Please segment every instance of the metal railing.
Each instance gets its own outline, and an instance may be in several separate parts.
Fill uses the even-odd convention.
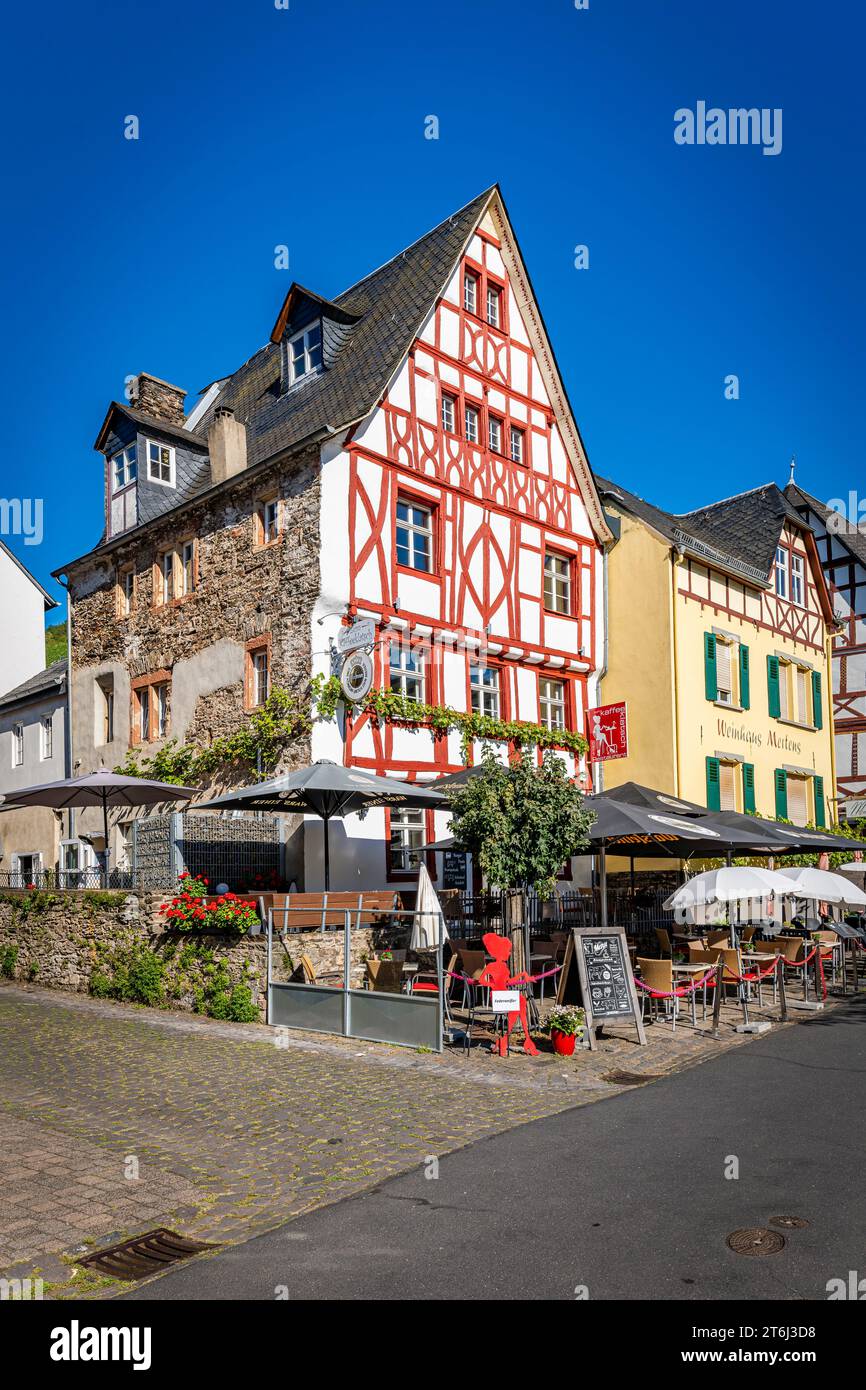
[[[0,888],[37,891],[97,890],[104,887],[102,873],[98,867],[79,870],[41,870],[34,874],[25,874],[15,871],[0,871]],[[112,869],[109,875],[108,889],[121,891],[133,889],[133,874],[128,870]]]
[[[306,936],[311,952],[334,931],[324,936],[320,928],[292,924],[292,915],[309,917],[309,908],[287,906],[267,910],[267,1022],[277,1028],[300,1029],[441,1052],[443,1048],[444,980],[442,955],[445,930],[443,914],[390,910],[377,911],[376,918],[388,921],[366,926],[352,923],[356,914],[349,910],[342,911],[342,957],[340,969],[318,969],[305,952],[299,953],[297,963],[289,950],[289,943],[300,944]],[[401,986],[396,989],[362,988],[351,983],[363,964],[365,981],[371,976],[365,961],[353,949],[353,933],[363,930],[378,934],[380,946],[387,946],[389,934],[408,943],[417,916],[426,922],[435,917],[438,945],[420,949],[435,958],[435,988],[416,994],[412,976],[406,993],[402,987],[402,969],[392,973]],[[279,946],[286,954],[291,973],[287,981],[274,978],[274,943],[275,927]],[[407,952],[408,945],[396,949]]]

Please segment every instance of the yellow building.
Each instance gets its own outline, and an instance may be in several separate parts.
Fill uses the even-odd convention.
[[[600,697],[605,704],[623,700],[628,704],[629,757],[602,764],[605,791],[632,780],[714,809],[733,809],[820,825],[834,822],[836,801],[832,716],[831,637],[833,613],[813,534],[774,483],[681,516],[666,513],[611,482],[596,479],[616,539],[607,556],[608,660]]]

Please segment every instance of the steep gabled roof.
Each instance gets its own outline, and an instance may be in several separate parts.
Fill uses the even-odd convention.
[[[673,514],[656,507],[609,480],[596,477],[603,499],[617,502],[667,540],[707,563],[711,563],[764,586],[769,584],[778,543],[785,523],[789,522],[805,533],[814,552],[814,538],[807,522],[796,511],[776,484],[772,483],[683,514]],[[818,564],[817,583],[823,587],[823,575]]]
[[[96,451],[101,451],[117,416],[126,417],[147,430],[164,433],[195,448],[207,451],[207,441],[204,436],[181,425],[137,410],[125,403],[111,401],[101,427],[93,446]]]
[[[830,532],[848,551],[855,560],[866,567],[866,533],[854,525],[847,525],[838,513],[794,483],[789,483],[785,489],[786,497],[795,508],[800,506],[811,509],[820,517]]]
[[[0,710],[36,700],[52,692],[62,692],[65,686],[67,671],[67,660],[63,658],[53,663],[11,690],[0,696]]]

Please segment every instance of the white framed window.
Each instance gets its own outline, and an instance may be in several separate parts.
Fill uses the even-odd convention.
[[[571,560],[567,557],[548,550],[544,558],[544,607],[549,611],[567,615],[571,613],[572,597],[571,591],[572,585],[571,577],[572,569]]]
[[[716,699],[719,703],[731,705],[736,704],[736,666],[735,655],[736,649],[734,644],[716,636],[715,650],[716,654]],[[721,809],[732,809],[730,806]]]
[[[408,647],[395,640],[390,646],[389,663],[389,679],[391,691],[411,700],[421,703],[425,703],[425,685],[424,652],[420,647]]]
[[[472,314],[478,314],[478,304],[479,276],[474,272],[467,269],[464,273],[463,286],[463,304],[464,310]]]
[[[500,718],[500,672],[498,667],[487,666],[475,661],[470,661],[470,696],[472,712],[496,719]]]
[[[433,546],[432,513],[430,509],[416,502],[398,497],[396,509],[396,548],[397,562],[402,566],[427,573],[432,571]]]
[[[53,715],[46,715],[41,718],[40,723],[40,759],[44,761],[53,758]]]
[[[24,765],[24,725],[21,723],[15,723],[12,727],[12,765],[16,768]]]
[[[488,283],[486,294],[486,307],[487,321],[490,326],[498,328],[501,326],[501,287]]]
[[[37,886],[43,870],[41,851],[32,853],[17,853],[12,856],[12,871],[15,876],[15,882],[12,886],[25,888],[31,885]]]
[[[445,432],[454,434],[456,431],[456,399],[451,395],[443,392],[441,404],[441,409],[442,427]]]
[[[519,464],[523,464],[524,460],[524,430],[511,424],[509,434],[509,441],[510,457],[512,461]]]
[[[479,410],[474,406],[466,404],[464,414],[464,432],[466,441],[475,444],[479,443]]]
[[[136,444],[133,444],[113,455],[110,462],[111,466],[112,491],[117,492],[134,482],[137,475],[137,449]]]
[[[488,418],[488,441],[490,450],[498,454],[502,454],[503,423],[501,419],[491,415]]]
[[[269,694],[269,650],[267,645],[254,650],[251,654],[252,698],[253,705],[258,706],[266,704]]]
[[[319,370],[322,365],[322,333],[321,322],[317,322],[289,338],[288,348],[290,379],[292,383]]]
[[[150,440],[147,443],[148,479],[159,484],[173,487],[175,483],[175,451],[173,447]]]
[[[539,677],[539,695],[540,721],[546,728],[554,730],[566,728],[566,687],[563,681],[546,677]]]
[[[804,606],[804,562],[802,556],[792,551],[790,558],[791,601],[798,606]]]
[[[426,841],[426,826],[424,810],[402,808],[391,810],[389,814],[390,835],[389,842],[389,851],[390,865],[393,871],[410,873],[417,870],[421,861],[421,847]]]
[[[195,571],[195,540],[189,540],[183,543],[180,553],[181,591],[184,596],[194,591],[196,578]]]
[[[116,867],[122,871],[129,871],[133,866],[133,821],[118,822],[117,828]]]
[[[788,551],[784,547],[778,546],[776,552],[775,575],[775,593],[782,598],[787,598],[789,586],[788,571]]]

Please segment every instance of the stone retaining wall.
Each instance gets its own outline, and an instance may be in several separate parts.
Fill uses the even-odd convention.
[[[91,993],[104,981],[116,979],[117,969],[142,952],[153,953],[163,965],[161,1002],[170,1008],[212,1013],[206,991],[213,988],[217,971],[230,992],[232,985],[248,985],[252,1003],[264,1020],[266,1003],[267,951],[266,935],[233,937],[221,932],[182,932],[166,930],[159,915],[163,895],[92,892],[32,892],[11,890],[0,893],[0,970],[6,978],[74,992]],[[288,934],[285,949],[275,934],[273,956],[273,978],[285,981],[306,954],[317,977],[333,983],[343,980],[344,932],[304,931]],[[363,928],[351,933],[351,985],[359,988],[364,976],[363,958],[386,946],[405,946],[407,930]]]

